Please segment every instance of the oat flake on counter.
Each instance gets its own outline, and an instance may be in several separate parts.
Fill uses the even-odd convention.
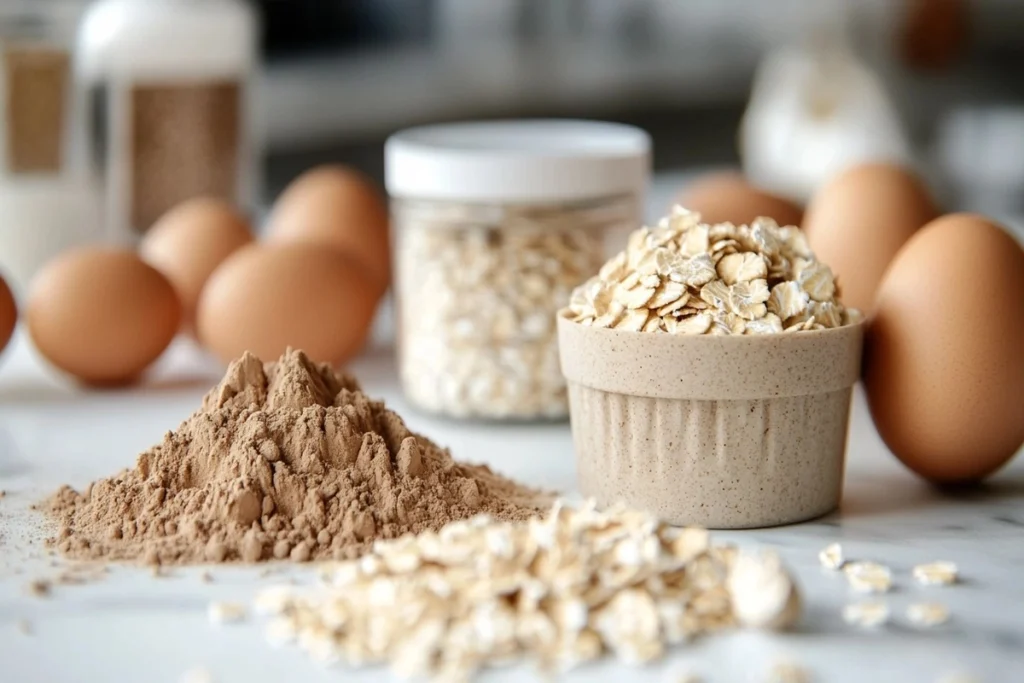
[[[913,568],[913,577],[919,584],[930,586],[942,586],[951,585],[957,582],[958,578],[958,569],[956,564],[946,561],[937,561],[931,563],[918,565]]]
[[[893,583],[891,570],[887,567],[878,563],[870,561],[847,562],[843,567],[843,571],[851,588],[859,592],[868,593],[887,593],[891,588]]]
[[[780,227],[769,218],[759,218],[750,225],[714,224],[701,223],[700,214],[677,207],[654,228],[643,228],[632,233],[626,250],[609,260],[597,275],[575,290],[569,305],[569,318],[583,325],[624,330],[678,334],[766,334],[833,328],[847,324],[855,314],[841,305],[832,271],[815,258],[801,230],[794,226]]]
[[[549,671],[570,669],[609,653],[627,663],[640,664],[660,658],[669,647],[708,633],[743,625],[745,615],[755,615],[757,623],[783,629],[798,618],[796,587],[773,553],[744,556],[734,546],[713,544],[705,530],[672,528],[645,514],[619,507],[603,512],[592,503],[574,509],[557,504],[545,518],[505,524],[484,516],[450,524],[442,530],[375,544],[373,551],[360,559],[334,565],[326,575],[328,585],[310,590],[278,585],[259,594],[255,606],[259,612],[277,615],[268,625],[267,638],[274,644],[293,641],[315,658],[327,663],[342,661],[355,666],[385,663],[400,676],[436,676],[436,680],[465,681],[480,669],[526,659]],[[768,599],[750,592],[756,586],[767,587]],[[745,576],[738,583],[732,580],[739,566]]]

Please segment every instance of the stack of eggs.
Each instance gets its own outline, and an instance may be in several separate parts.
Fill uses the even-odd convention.
[[[888,164],[869,163],[852,167],[823,185],[806,209],[753,187],[740,175],[718,174],[693,184],[678,202],[703,214],[707,221],[749,222],[754,215],[767,215],[781,223],[801,224],[817,257],[834,271],[844,304],[862,310],[869,318],[864,361],[864,385],[872,417],[885,443],[906,466],[928,480],[943,484],[979,481],[1007,463],[1024,443],[1024,251],[1005,229],[979,214],[942,214],[921,181],[908,169]]]
[[[138,250],[92,247],[66,252],[47,265],[33,281],[25,312],[28,331],[38,351],[53,365],[88,385],[122,385],[135,379],[160,356],[180,330],[195,337],[225,364],[247,350],[267,358],[278,357],[288,346],[302,348],[315,360],[340,366],[356,354],[365,342],[377,305],[390,284],[387,205],[372,183],[351,170],[328,166],[308,172],[293,183],[275,203],[264,243],[255,243],[249,223],[231,204],[203,197],[188,201],[163,216],[144,237]],[[0,282],[0,340],[6,341],[16,317],[9,290]]]

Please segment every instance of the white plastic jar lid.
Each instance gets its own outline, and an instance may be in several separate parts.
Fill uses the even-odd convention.
[[[649,179],[651,141],[647,133],[633,126],[595,121],[537,119],[462,123],[425,126],[404,130],[391,136],[385,144],[385,182],[388,192],[394,197],[463,201],[512,202],[582,200],[631,193],[642,194]]]

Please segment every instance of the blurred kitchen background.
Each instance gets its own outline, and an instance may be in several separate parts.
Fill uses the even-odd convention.
[[[787,194],[804,194],[805,177],[826,173],[845,156],[908,157],[928,178],[946,205],[987,211],[1012,220],[1024,207],[1024,3],[1018,0],[259,0],[267,69],[263,93],[267,137],[266,190],[272,195],[300,171],[321,161],[343,161],[381,178],[381,144],[389,133],[412,124],[484,117],[551,116],[598,118],[635,123],[654,136],[656,191],[666,194],[695,171],[745,163],[755,179]]]
[[[653,135],[656,175],[650,211],[660,212],[686,180],[705,169],[742,166],[753,181],[777,193],[804,200],[814,186],[847,164],[867,158],[895,159],[916,165],[946,208],[982,210],[1017,226],[1024,207],[1024,4],[1022,0],[248,0],[259,16],[261,64],[256,86],[263,206],[300,172],[325,161],[349,164],[381,180],[383,140],[399,128],[430,122],[528,116],[597,118],[637,124]],[[2,30],[25,33],[25,23],[48,6],[89,5],[85,0],[0,0]]]

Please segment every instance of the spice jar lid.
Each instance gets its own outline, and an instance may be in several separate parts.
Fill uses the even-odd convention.
[[[388,193],[397,197],[469,201],[502,201],[511,202],[579,200],[643,192],[649,177],[651,143],[648,134],[639,128],[622,124],[581,120],[550,120],[538,119],[459,123],[417,127],[398,132],[389,138],[385,147],[385,176]]]

